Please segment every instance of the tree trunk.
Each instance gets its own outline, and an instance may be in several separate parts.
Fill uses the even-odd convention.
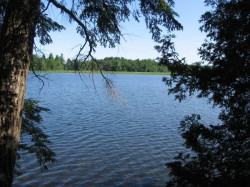
[[[5,16],[0,35],[0,186],[3,187],[12,185],[16,156],[16,152],[19,144],[21,124],[22,119],[21,112],[23,106],[26,86],[26,79],[32,57],[33,45],[35,34],[35,29],[40,9],[40,0],[9,0],[6,11]]]

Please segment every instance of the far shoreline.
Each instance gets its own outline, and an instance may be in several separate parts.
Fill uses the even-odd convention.
[[[134,72],[130,71],[132,72],[124,71],[102,71],[102,72],[105,76],[106,73],[107,75],[110,74],[125,74],[142,75],[170,75],[170,72]],[[100,74],[102,73],[99,71],[81,71],[65,70],[49,70],[45,71],[33,71],[36,73],[77,73],[90,74],[94,73],[92,74]],[[30,73],[33,73],[31,70]]]

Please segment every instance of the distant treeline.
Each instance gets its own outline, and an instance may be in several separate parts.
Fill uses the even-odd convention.
[[[60,70],[76,70],[89,71],[94,70],[92,71],[97,71],[101,68],[102,70],[109,71],[115,71],[138,72],[167,72],[167,68],[163,65],[159,65],[155,60],[147,59],[142,60],[136,59],[138,60],[132,60],[123,58],[115,57],[108,57],[101,60],[98,60],[98,62],[89,61],[81,62],[82,61],[75,62],[74,60],[68,59],[65,61],[62,54],[61,56],[56,55],[54,58],[53,54],[51,54],[47,57],[44,56],[40,57],[34,54],[33,62],[31,68],[32,68],[37,71]]]

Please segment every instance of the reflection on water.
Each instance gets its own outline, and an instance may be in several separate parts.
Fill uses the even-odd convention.
[[[49,165],[49,171],[41,173],[34,157],[29,155],[24,155],[22,161],[23,174],[15,179],[14,186],[164,186],[168,178],[168,171],[165,167],[165,163],[171,160],[177,153],[183,149],[182,144],[182,140],[178,132],[179,121],[187,114],[198,113],[203,117],[204,121],[216,122],[217,111],[209,106],[205,100],[191,98],[182,103],[173,100],[173,96],[167,95],[167,88],[161,80],[163,76],[147,75],[113,75],[112,78],[121,94],[120,101],[115,101],[108,97],[102,80],[99,75],[95,75],[95,89],[92,82],[88,79],[88,75],[83,76],[84,84],[76,74],[47,74],[50,80],[39,94],[39,82],[31,74],[28,79],[27,97],[40,100],[40,105],[47,107],[52,111],[43,115],[47,133],[53,143],[52,148],[56,152],[58,161],[56,163]]]

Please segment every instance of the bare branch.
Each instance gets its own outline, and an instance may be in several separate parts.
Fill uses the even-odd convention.
[[[33,66],[31,66],[31,68],[32,72],[36,78],[40,81],[41,81],[42,85],[40,89],[39,90],[40,93],[41,91],[45,85],[44,80],[45,79],[49,80],[48,79],[45,75],[40,75],[36,73]]]
[[[98,68],[101,75],[105,81],[106,86],[108,90],[115,90],[114,87],[114,85],[112,81],[108,77],[104,75],[102,68],[100,66],[100,62],[90,54],[91,59],[95,62]],[[109,93],[114,93],[115,92],[111,92]],[[111,94],[112,97],[113,94]]]
[[[48,3],[44,10],[41,11],[41,14],[45,12],[48,8],[51,2],[48,2]]]

